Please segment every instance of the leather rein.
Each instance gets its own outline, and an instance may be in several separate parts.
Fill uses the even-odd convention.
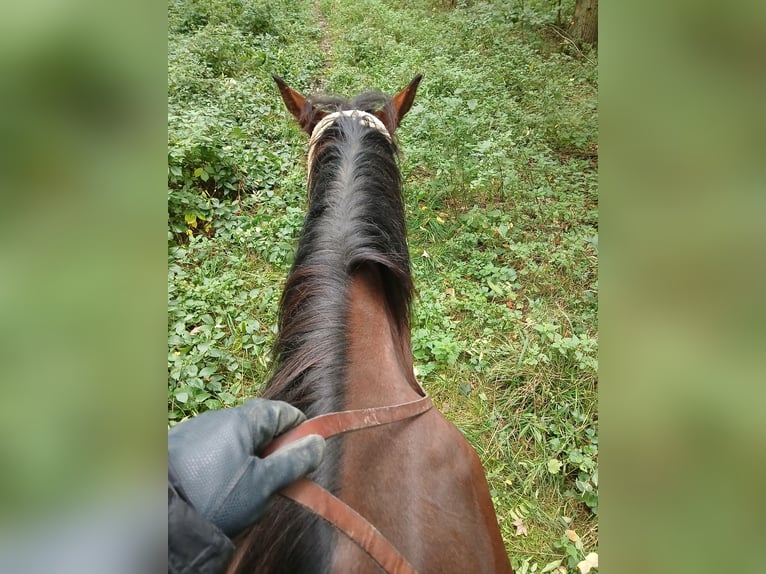
[[[416,574],[415,569],[399,551],[368,521],[348,505],[318,484],[307,479],[302,479],[283,489],[279,494],[295,502],[324,519],[349,538],[386,572],[390,574]],[[430,410],[434,406],[428,394],[414,401],[388,406],[331,413],[319,416],[307,421],[276,438],[261,452],[260,456],[267,456],[286,445],[306,436],[314,434],[327,438],[350,432],[384,425],[416,417]]]

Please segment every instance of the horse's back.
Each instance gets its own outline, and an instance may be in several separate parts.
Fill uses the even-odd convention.
[[[435,409],[415,419],[393,424],[377,430],[355,433],[344,438],[343,457],[349,467],[343,474],[347,480],[364,481],[364,488],[346,487],[340,496],[374,525],[408,560],[420,574],[435,573],[494,573],[511,572],[481,464],[477,455],[458,429]],[[371,559],[345,537],[339,536],[333,559],[333,571],[339,573],[375,573],[379,571]]]

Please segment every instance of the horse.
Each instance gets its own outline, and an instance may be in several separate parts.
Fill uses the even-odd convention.
[[[412,105],[422,76],[418,75],[392,99],[379,92],[367,92],[349,100],[334,96],[303,97],[275,75],[274,79],[287,109],[310,138],[308,153],[308,208],[292,266],[279,303],[278,332],[274,348],[274,371],[263,392],[265,398],[287,401],[302,410],[310,419],[328,413],[427,400],[414,374],[410,335],[410,308],[414,290],[408,249],[398,149],[393,135]],[[339,498],[369,522],[420,573],[512,573],[480,459],[460,431],[434,408],[405,420],[328,439],[324,462],[308,478]],[[287,498],[277,497],[266,513],[250,530],[238,538],[228,573],[369,573],[382,571],[366,552],[325,520]]]

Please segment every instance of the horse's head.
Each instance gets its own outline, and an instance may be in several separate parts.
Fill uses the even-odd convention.
[[[305,132],[310,135],[318,123],[326,116],[334,111],[357,109],[371,114],[377,118],[391,135],[399,126],[404,116],[410,109],[414,100],[418,86],[422,78],[422,74],[418,74],[405,88],[392,98],[388,98],[378,93],[366,93],[349,100],[333,97],[306,98],[291,88],[280,77],[272,76],[277,84],[284,102],[287,108]]]

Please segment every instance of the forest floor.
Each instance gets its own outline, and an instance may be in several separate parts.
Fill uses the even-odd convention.
[[[598,549],[598,352],[597,53],[575,48],[551,27],[556,14],[539,1],[521,11],[517,3],[405,1],[278,0],[260,5],[237,0],[171,0],[169,8],[168,203],[169,285],[168,424],[202,411],[233,405],[257,394],[269,374],[278,300],[304,216],[306,138],[289,117],[270,76],[276,73],[304,95],[318,90],[350,96],[372,88],[394,95],[418,73],[424,74],[415,103],[398,131],[410,249],[417,294],[412,317],[413,350],[420,382],[476,449],[484,465],[507,550],[518,572],[577,572],[576,564]]]

